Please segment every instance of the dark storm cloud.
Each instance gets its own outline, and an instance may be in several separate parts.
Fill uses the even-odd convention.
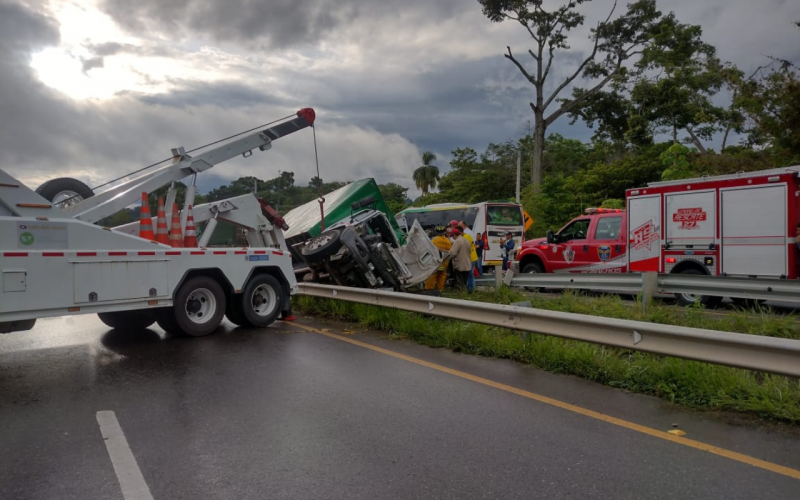
[[[59,38],[58,27],[54,20],[40,12],[19,4],[4,1],[0,1],[0,47],[6,53],[11,53],[15,56],[26,55],[32,51],[58,42]]]
[[[94,57],[92,58],[81,58],[82,68],[83,73],[86,74],[90,70],[96,68],[104,68],[104,57]]]
[[[178,51],[167,46],[150,44],[136,45],[126,43],[108,42],[95,44],[89,43],[82,45],[96,57],[104,57],[125,54],[129,54],[142,56],[163,57],[174,57],[179,55]]]
[[[477,2],[466,0],[383,0],[371,2],[359,0],[138,0],[103,0],[101,8],[118,23],[134,32],[153,32],[168,33],[174,37],[209,38],[218,41],[232,41],[246,46],[276,49],[299,45],[316,44],[338,28],[344,29],[357,22],[364,22],[390,31],[398,28],[392,24],[405,14],[418,13],[422,18],[444,19],[465,8],[477,9]]]
[[[270,94],[267,90],[254,87],[244,82],[235,81],[210,82],[179,80],[169,81],[178,88],[167,94],[142,95],[139,99],[144,104],[181,108],[189,106],[214,105],[223,108],[248,108],[258,104],[268,104],[284,106],[290,106],[295,104],[286,99]]]
[[[274,48],[283,47],[301,43],[318,41],[321,35],[358,15],[357,4],[348,5],[329,0],[278,0],[262,1],[244,0],[226,1],[204,0],[142,0],[132,2],[128,0],[105,0],[103,9],[120,24],[133,31],[150,31],[155,30],[199,37],[206,35],[215,40],[235,41],[250,45],[260,40],[266,40],[268,45]]]

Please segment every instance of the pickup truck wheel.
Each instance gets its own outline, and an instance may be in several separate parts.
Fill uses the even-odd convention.
[[[252,277],[245,286],[241,302],[243,310],[243,315],[247,322],[253,326],[262,328],[270,325],[276,320],[282,309],[283,295],[281,285],[275,277],[265,274],[260,274]]]
[[[174,307],[175,320],[182,331],[191,336],[204,336],[213,332],[220,324],[226,309],[226,299],[222,287],[212,278],[205,276],[199,276],[190,279],[182,285],[175,296]]]
[[[525,265],[522,271],[523,274],[537,274],[544,273],[544,270],[540,264],[534,262],[529,264]],[[524,287],[525,290],[531,292],[544,292],[544,287]]]
[[[716,307],[721,301],[723,297],[690,294],[686,293],[680,294],[676,293],[675,296],[678,303],[684,306],[690,306],[699,303],[707,308],[712,309]],[[696,269],[687,269],[678,274],[697,275],[707,275],[704,273]]]
[[[253,325],[245,318],[243,309],[242,294],[237,294],[232,296],[228,302],[225,315],[228,320],[236,326],[245,327],[252,327]]]
[[[302,256],[310,263],[319,262],[335,254],[342,247],[341,236],[341,231],[337,230],[332,230],[323,233],[309,240],[301,251]]]
[[[66,208],[93,196],[94,194],[91,188],[79,180],[71,178],[57,178],[45,182],[36,189],[36,193],[60,208]]]
[[[99,319],[106,325],[112,328],[124,331],[144,330],[153,324],[156,320],[149,310],[133,310],[131,311],[119,311],[98,313]]]

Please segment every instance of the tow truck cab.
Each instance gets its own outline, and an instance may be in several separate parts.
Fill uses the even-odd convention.
[[[627,223],[625,211],[620,209],[588,208],[583,216],[576,217],[556,233],[548,232],[548,237],[535,239],[524,242],[517,253],[515,265],[516,272],[529,273],[550,273],[559,272],[582,273],[621,273],[627,271],[626,248]]]

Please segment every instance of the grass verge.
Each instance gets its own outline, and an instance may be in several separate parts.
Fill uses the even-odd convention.
[[[447,348],[457,352],[517,360],[555,373],[570,374],[618,388],[660,397],[671,402],[695,408],[743,412],[776,421],[795,424],[800,423],[800,380],[779,376],[609,347],[535,334],[524,337],[517,331],[473,323],[443,319],[392,309],[328,299],[299,296],[292,300],[296,308],[306,313],[356,322],[367,328],[377,329],[433,347]],[[677,309],[650,303],[646,313],[615,296],[587,297],[571,291],[556,299],[524,296],[506,288],[501,293],[477,292],[469,296],[456,294],[450,297],[507,304],[531,299],[533,307],[551,310],[761,335],[800,339],[800,325],[793,316],[774,316],[767,311],[735,312],[728,316],[710,317],[698,308]]]

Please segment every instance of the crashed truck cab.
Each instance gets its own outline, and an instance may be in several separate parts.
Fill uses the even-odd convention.
[[[325,195],[325,229],[315,202],[287,213],[286,218],[290,225],[296,221],[295,233],[287,235],[287,241],[295,258],[295,273],[304,281],[368,288],[379,288],[403,291],[421,284],[436,271],[441,262],[440,254],[419,224],[414,225],[407,235],[401,232],[383,199],[373,179],[364,179]]]

